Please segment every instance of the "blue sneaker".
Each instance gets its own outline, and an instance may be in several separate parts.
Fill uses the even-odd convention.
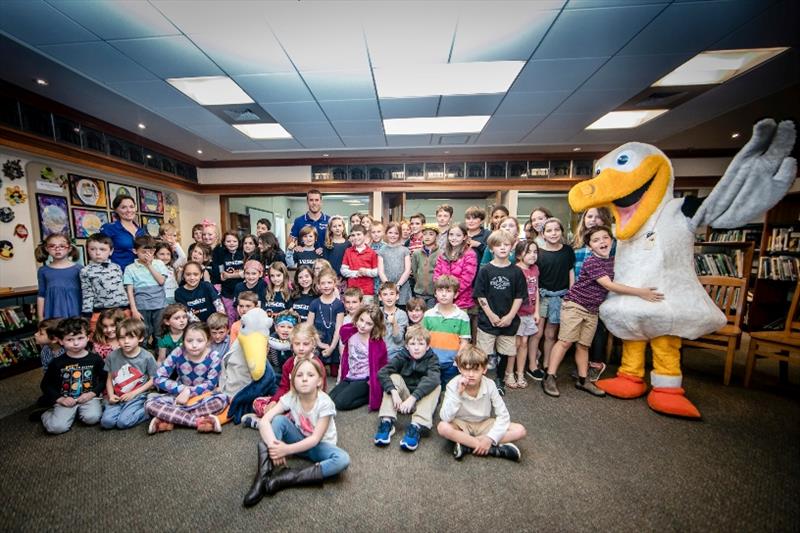
[[[391,440],[391,436],[395,433],[394,421],[392,419],[384,418],[380,420],[378,429],[374,437],[374,444],[380,447],[384,447],[390,444]]]
[[[400,446],[402,450],[413,452],[418,448],[420,437],[420,427],[416,424],[411,423],[408,427],[401,441]]]

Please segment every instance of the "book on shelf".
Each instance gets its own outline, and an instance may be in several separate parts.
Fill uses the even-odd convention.
[[[29,337],[24,339],[0,343],[0,368],[11,366],[24,360],[39,359],[39,350],[33,338]]]
[[[786,280],[796,281],[798,278],[798,272],[800,272],[800,258],[791,256],[772,256],[768,257],[761,257],[759,265],[758,276],[761,279]]]
[[[769,252],[800,252],[800,231],[795,231],[793,227],[789,227],[785,228],[773,228],[771,234],[768,239],[767,248]]]
[[[744,252],[741,250],[733,250],[729,253],[696,253],[694,257],[695,263],[695,271],[698,276],[713,276],[744,277]]]
[[[0,332],[7,332],[21,329],[34,322],[32,310],[29,305],[27,309],[21,306],[12,306],[8,307],[0,308]]]
[[[762,230],[759,228],[738,228],[740,229],[720,230],[713,229],[708,239],[711,242],[744,242],[749,241],[756,242],[760,241]]]

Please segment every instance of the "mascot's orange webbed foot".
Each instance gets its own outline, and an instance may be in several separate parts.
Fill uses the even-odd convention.
[[[597,381],[596,385],[610,395],[618,398],[627,399],[637,398],[643,396],[647,391],[647,385],[643,379],[625,373],[619,372],[616,377]]]
[[[679,387],[654,387],[648,396],[648,406],[655,411],[663,414],[687,418],[700,419],[701,415],[699,411],[688,398],[686,398],[684,389]]]

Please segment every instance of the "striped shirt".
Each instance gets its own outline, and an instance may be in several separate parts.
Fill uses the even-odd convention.
[[[458,352],[462,338],[469,341],[471,337],[470,323],[469,318],[465,311],[453,306],[453,311],[447,316],[442,313],[438,304],[426,311],[423,318],[423,327],[429,331],[431,335],[430,347],[438,357],[440,364],[452,364]]]
[[[583,264],[580,275],[564,297],[564,301],[572,301],[582,306],[592,313],[598,313],[599,307],[603,302],[609,291],[597,283],[597,279],[607,276],[612,280],[614,276],[614,259],[610,257],[605,259],[591,253],[586,259]]]

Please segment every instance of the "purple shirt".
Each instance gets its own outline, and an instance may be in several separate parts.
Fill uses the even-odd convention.
[[[613,280],[614,276],[614,259],[610,257],[605,259],[591,253],[584,262],[579,276],[564,298],[565,301],[572,301],[582,306],[592,313],[598,313],[599,308],[609,292],[596,281],[600,278],[606,276]]]

